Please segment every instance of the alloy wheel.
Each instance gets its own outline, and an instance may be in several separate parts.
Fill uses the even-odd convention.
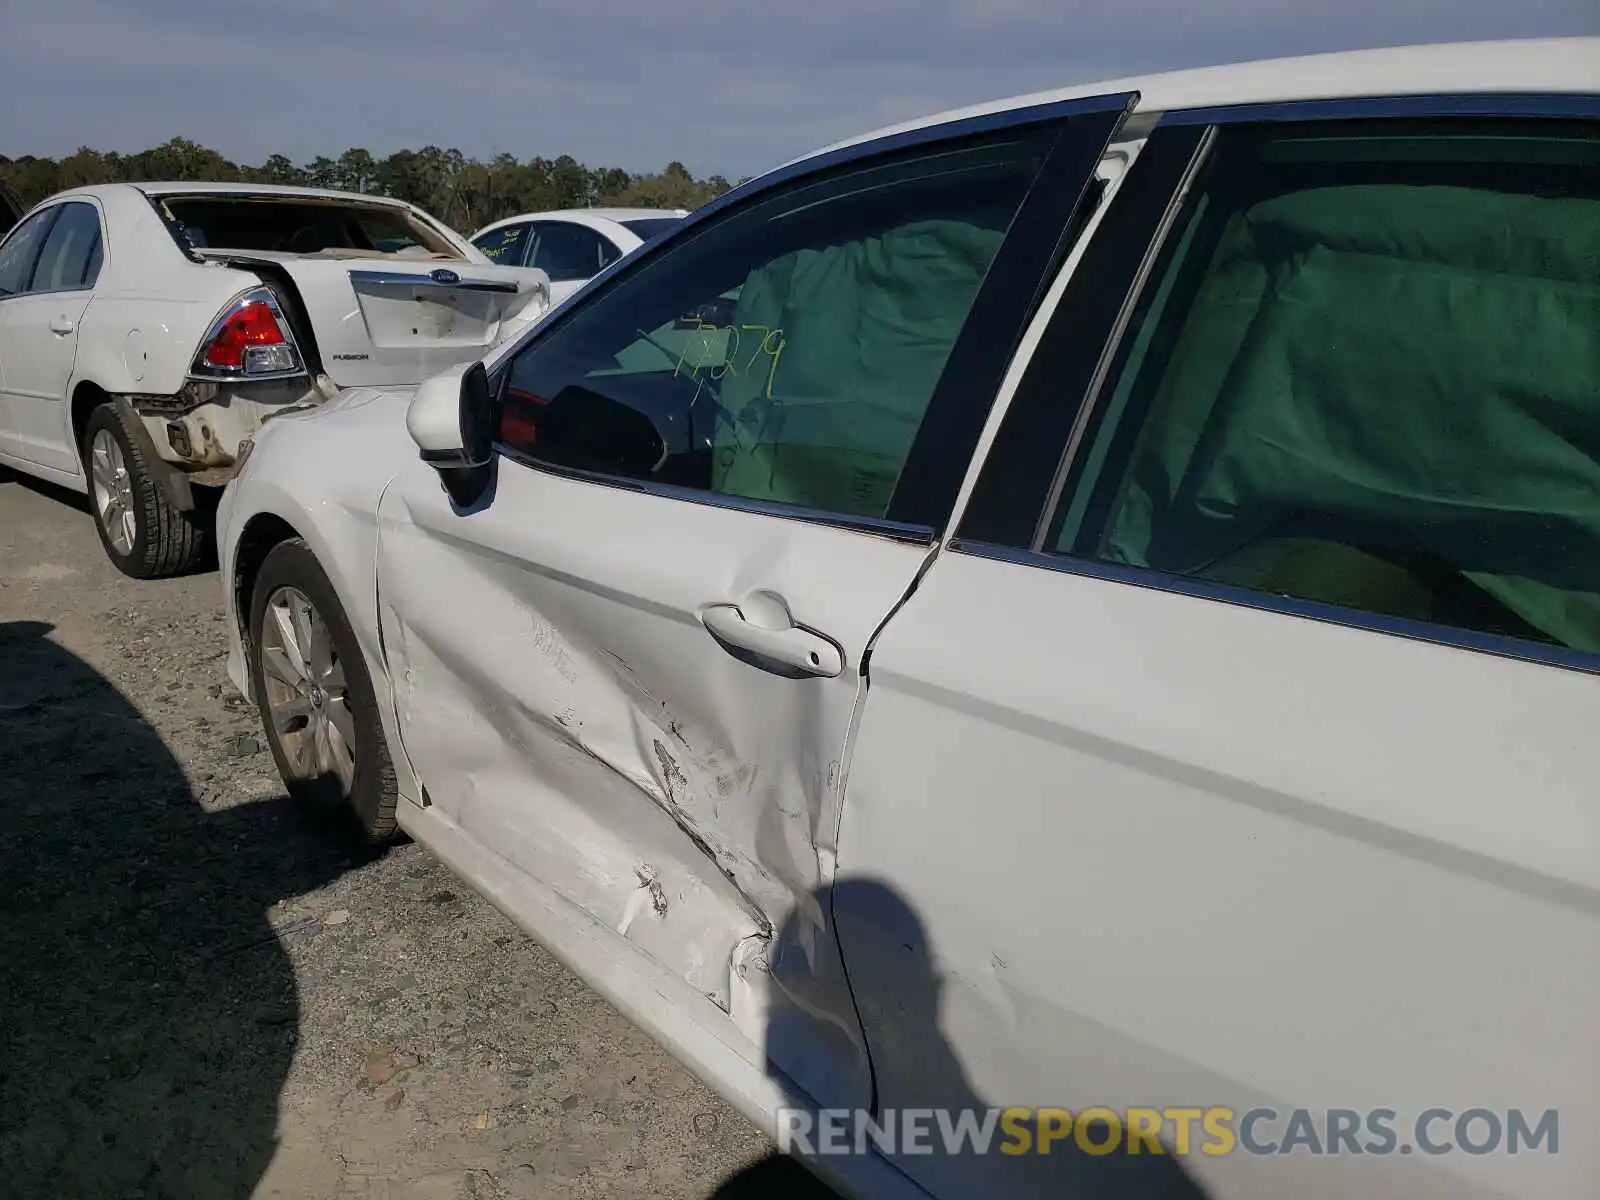
[[[356,752],[355,720],[349,702],[344,667],[334,649],[328,625],[309,598],[295,587],[280,587],[269,596],[262,623],[259,654],[268,720],[294,778],[308,782],[337,778],[343,795],[350,796],[354,783]]]
[[[131,479],[120,444],[108,429],[99,429],[92,440],[90,455],[90,470],[96,515],[108,539],[117,553],[124,556],[132,555],[136,533],[135,503]]]

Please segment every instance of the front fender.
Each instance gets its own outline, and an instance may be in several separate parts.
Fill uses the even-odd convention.
[[[262,530],[275,539],[295,535],[304,541],[326,574],[360,644],[373,683],[401,794],[414,803],[421,794],[400,749],[392,690],[379,638],[376,570],[378,500],[393,475],[386,456],[407,445],[415,453],[403,426],[403,405],[388,405],[393,397],[347,393],[327,409],[280,417],[264,425],[242,472],[227,486],[218,510],[218,550],[229,641],[229,677],[248,694],[246,604],[238,586],[240,547]],[[353,422],[356,428],[342,427],[338,416],[355,417],[359,407],[382,418]],[[380,411],[384,407],[399,407],[392,421]]]

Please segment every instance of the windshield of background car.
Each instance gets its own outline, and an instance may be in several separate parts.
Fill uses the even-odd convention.
[[[415,220],[404,210],[382,206],[298,196],[173,195],[156,200],[177,234],[196,250],[218,249],[306,254],[395,255],[406,257],[461,259],[461,254],[437,233]]]

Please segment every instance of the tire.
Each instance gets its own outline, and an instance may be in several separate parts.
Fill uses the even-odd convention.
[[[289,793],[316,822],[371,846],[386,843],[396,838],[398,790],[370,675],[356,636],[325,572],[302,539],[289,539],[269,550],[258,572],[250,598],[247,653],[250,685],[268,746]],[[299,645],[318,646],[317,625],[326,633],[326,655]],[[302,600],[311,615],[301,624]],[[288,620],[293,639],[286,638],[283,622]]]
[[[95,526],[108,558],[123,574],[140,579],[164,578],[191,573],[205,561],[210,548],[210,535],[200,512],[185,512],[174,506],[154,475],[140,439],[127,425],[131,418],[123,410],[108,404],[93,409],[86,426],[81,451]]]

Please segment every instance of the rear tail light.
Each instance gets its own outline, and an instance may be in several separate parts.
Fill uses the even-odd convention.
[[[249,379],[273,378],[304,374],[304,364],[292,333],[272,292],[265,288],[255,288],[236,297],[219,315],[205,335],[191,370],[192,375],[204,378]]]

